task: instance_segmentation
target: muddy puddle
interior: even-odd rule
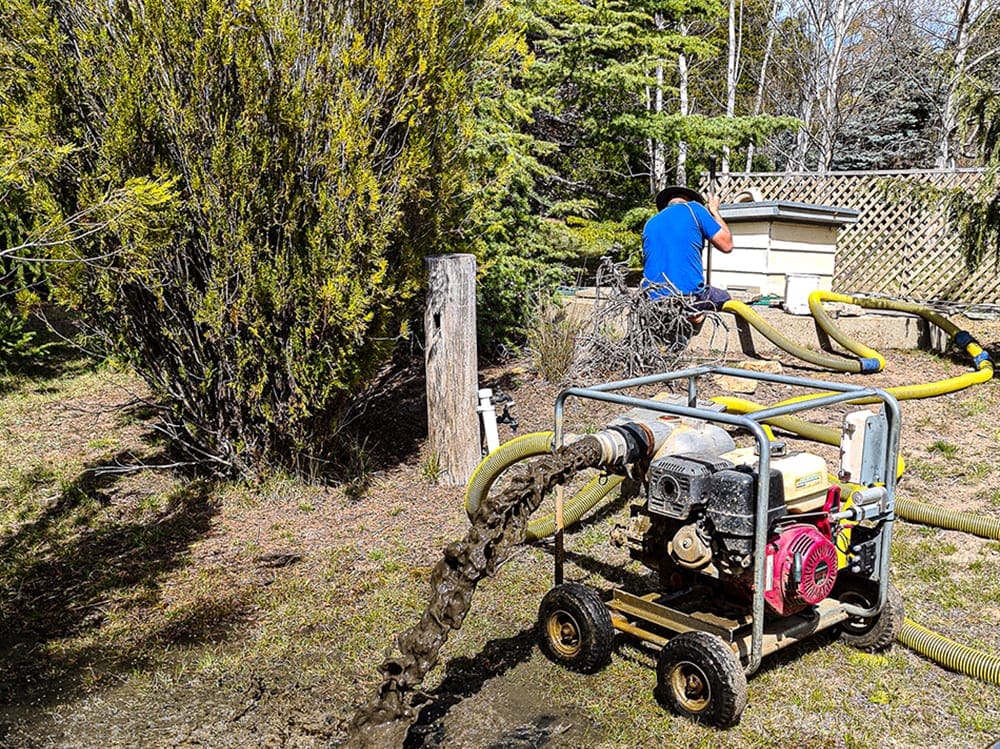
[[[506,489],[482,503],[465,538],[447,545],[431,576],[431,593],[427,607],[416,625],[397,636],[399,655],[385,661],[380,668],[381,682],[371,700],[357,711],[352,721],[352,732],[346,747],[403,747],[419,711],[412,703],[413,693],[437,662],[440,650],[451,632],[460,628],[469,609],[478,583],[484,578],[494,574],[511,549],[522,541],[529,516],[537,509],[546,493],[581,470],[599,464],[602,449],[594,438],[584,438],[534,462],[528,471],[514,478]],[[534,723],[523,723],[524,743],[511,745],[539,746],[544,734],[550,738],[559,717],[539,715]]]
[[[464,749],[468,747],[488,747],[492,749],[523,749],[541,747],[548,749],[595,746],[601,744],[605,737],[603,730],[594,719],[583,714],[582,709],[562,703],[557,705],[540,698],[538,685],[546,680],[546,672],[551,671],[551,664],[540,656],[486,682],[479,692],[465,697],[449,708],[445,714],[435,717],[434,703],[423,708],[417,722],[410,727],[403,749]]]

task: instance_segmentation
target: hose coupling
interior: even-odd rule
[[[992,362],[989,353],[984,350],[974,357],[973,356],[973,361],[977,368],[982,368],[981,367],[984,362],[989,363],[992,367]]]
[[[884,364],[878,358],[868,357],[859,359],[861,369],[860,373],[864,374],[880,372]]]
[[[969,344],[974,342],[974,339],[972,335],[969,331],[961,330],[955,334],[954,339],[955,344],[964,348]]]
[[[602,464],[609,467],[622,467],[638,460],[651,457],[654,453],[654,445],[655,441],[652,431],[643,423],[632,421],[609,426],[595,435],[602,449]]]

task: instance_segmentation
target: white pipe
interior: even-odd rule
[[[480,415],[487,446],[487,453],[491,453],[500,446],[496,417],[496,412],[492,402],[492,390],[487,388],[478,390],[479,404],[477,411]]]

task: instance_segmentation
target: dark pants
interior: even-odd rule
[[[693,306],[699,310],[712,311],[716,311],[720,309],[725,302],[730,300],[732,296],[726,291],[715,287],[707,286],[699,292],[695,294],[695,299]]]

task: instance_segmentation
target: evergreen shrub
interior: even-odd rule
[[[344,0],[327,4],[301,0],[62,0],[51,5],[60,54],[39,62],[59,104],[58,137],[75,146],[56,193],[64,217],[95,207],[90,219],[100,231],[75,233],[74,242],[56,247],[55,295],[74,310],[108,351],[128,360],[165,403],[165,429],[194,460],[212,463],[224,474],[250,476],[276,468],[313,475],[335,465],[344,415],[406,329],[424,274],[423,256],[447,249],[457,220],[454,197],[464,188],[464,146],[471,137],[472,92],[481,60],[503,53],[504,37],[493,5],[452,0]]]

